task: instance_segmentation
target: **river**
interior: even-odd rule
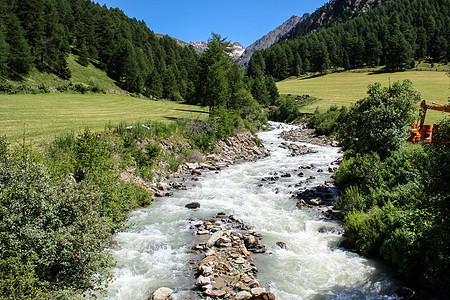
[[[341,156],[338,148],[308,144],[316,153],[292,157],[287,149],[282,149],[278,146],[283,142],[278,136],[282,131],[292,129],[290,125],[276,124],[277,129],[257,134],[271,153],[269,157],[252,162],[237,164],[217,172],[205,172],[200,180],[187,182],[188,190],[174,192],[174,196],[155,201],[150,207],[132,212],[125,230],[116,235],[113,253],[118,265],[112,270],[116,278],[108,287],[106,299],[147,299],[156,288],[164,286],[175,290],[174,299],[197,299],[193,292],[192,263],[196,256],[188,252],[197,241],[190,226],[190,218],[210,218],[221,212],[234,215],[263,235],[262,243],[268,248],[268,253],[251,255],[259,271],[258,278],[266,289],[275,294],[276,299],[397,299],[392,294],[397,284],[386,267],[376,261],[365,258],[336,246],[343,237],[337,233],[320,233],[319,228],[326,226],[341,229],[338,223],[320,219],[317,213],[295,208],[296,200],[291,198],[291,192],[299,190],[294,185],[302,181],[302,187],[311,188],[331,179],[331,173],[327,171],[330,164]],[[273,184],[262,183],[260,179],[272,172],[286,172],[293,175],[288,178],[282,178]],[[201,207],[195,210],[188,210],[185,205],[194,201],[199,202]],[[299,167],[312,165],[311,169],[303,170],[305,177],[297,177]],[[286,249],[275,246],[280,240],[286,244]],[[317,172],[320,168],[326,172]]]

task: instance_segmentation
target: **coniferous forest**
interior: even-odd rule
[[[159,37],[152,32],[143,21],[129,18],[119,9],[110,9],[90,1],[78,0],[28,0],[20,1],[0,0],[0,62],[7,62],[0,70],[0,76],[16,78],[27,75],[34,66],[41,71],[53,73],[64,79],[69,79],[71,75],[67,65],[67,57],[71,52],[80,56],[79,62],[85,65],[91,62],[103,69],[125,90],[157,98],[169,98],[175,100],[186,100],[192,98],[194,81],[193,75],[199,56],[192,47],[180,47],[174,39],[167,36]]]
[[[277,80],[282,80],[292,76],[296,76],[310,72],[317,72],[324,73],[333,68],[346,70],[367,67],[384,66],[390,70],[401,70],[415,67],[415,61],[427,59],[436,62],[448,62],[450,58],[450,22],[449,11],[450,5],[448,0],[398,0],[387,1],[383,4],[360,15],[343,22],[331,24],[325,24],[312,32],[307,31],[302,22],[283,38],[280,42],[265,50],[255,53],[249,63],[248,75],[252,77],[258,77],[259,72],[273,77]],[[345,9],[340,17],[345,19]]]

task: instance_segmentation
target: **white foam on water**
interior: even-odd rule
[[[293,126],[275,124],[280,128],[258,134],[271,153],[271,157],[235,165],[218,172],[205,172],[198,182],[191,183],[191,189],[184,191],[174,191],[174,196],[157,201],[149,207],[131,213],[126,230],[114,236],[117,245],[113,250],[113,254],[118,263],[113,271],[116,280],[109,286],[107,299],[146,299],[159,287],[165,286],[175,290],[174,299],[187,299],[194,282],[188,275],[189,263],[194,255],[186,253],[197,241],[190,228],[189,217],[210,218],[221,212],[233,215],[263,234],[262,242],[268,249],[268,253],[252,255],[259,270],[258,279],[280,299],[396,299],[391,293],[396,284],[385,267],[378,263],[337,247],[337,243],[343,238],[337,233],[318,233],[319,228],[327,226],[342,230],[339,223],[319,220],[312,212],[295,209],[296,200],[291,198],[291,192],[299,190],[293,186],[302,181],[305,188],[311,188],[331,179],[327,166],[341,156],[338,148],[300,143],[319,152],[292,157],[287,149],[278,148],[282,140],[277,137],[284,130]],[[293,175],[288,178],[282,178],[271,184],[260,180],[272,172],[287,172]],[[194,201],[199,202],[201,206],[198,210],[188,210],[185,205]],[[299,167],[312,165],[312,169],[300,169],[306,176],[298,178]],[[279,249],[276,242],[285,242],[286,249]],[[306,182],[308,176],[315,176],[313,180]],[[321,168],[325,172],[316,172]]]

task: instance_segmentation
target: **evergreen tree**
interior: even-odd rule
[[[257,100],[259,104],[263,105],[261,106],[266,106],[270,105],[271,101],[270,96],[271,96],[267,88],[265,80],[265,77],[258,77],[252,80],[251,88],[251,92],[255,100]]]
[[[212,33],[212,37],[208,41],[208,48],[202,55],[200,59],[197,86],[197,99],[200,104],[205,106],[209,106],[211,112],[220,107],[225,107],[226,104],[230,96],[230,89],[227,77],[228,66],[232,63],[232,59],[226,54],[230,52],[230,43],[228,42],[218,34]]]
[[[8,64],[9,72],[13,75],[26,75],[31,70],[32,66],[32,58],[30,54],[30,48],[24,36],[24,31],[21,26],[18,18],[12,13],[6,21],[7,29],[6,38],[6,42],[9,44],[10,48],[8,60]]]
[[[9,45],[6,41],[6,37],[3,28],[2,24],[0,22],[0,79],[7,76],[8,72],[7,63],[9,55]]]
[[[269,105],[275,105],[277,101],[279,98],[279,92],[275,82],[274,78],[270,76],[266,76],[265,79],[265,83],[270,96],[270,100]]]
[[[410,45],[409,45],[404,36],[400,31],[398,33],[389,38],[387,47],[386,62],[386,67],[389,69],[404,69],[410,67],[412,62],[414,62],[413,56],[413,52]]]
[[[158,99],[162,98],[163,94],[163,86],[162,82],[161,77],[157,70],[153,70],[152,73],[149,74],[146,82],[145,93],[146,96],[150,97],[150,96],[155,98]]]
[[[79,62],[82,66],[87,67],[89,64],[89,54],[86,46],[85,43],[82,43],[79,49],[78,55],[79,53],[78,64]]]
[[[382,46],[381,44],[376,37],[374,33],[371,32],[367,34],[366,40],[365,55],[364,55],[367,65],[373,67],[378,66],[380,62],[380,58],[382,54]]]
[[[313,45],[312,52],[313,53],[311,61],[312,65],[312,71],[315,72],[320,72],[321,74],[325,73],[330,66],[330,61],[328,52],[325,45],[321,42],[318,42]]]

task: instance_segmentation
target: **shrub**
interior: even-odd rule
[[[348,113],[344,119],[339,130],[339,139],[342,145],[345,150],[352,149],[360,153],[369,152],[373,151],[379,154],[381,158],[385,158],[397,150],[404,144],[409,133],[409,126],[413,123],[416,113],[416,107],[421,98],[420,94],[413,86],[411,81],[406,80],[402,82],[396,82],[390,87],[383,87],[378,83],[369,86],[368,97],[359,101],[352,105]]]
[[[278,104],[278,106],[270,111],[269,111],[268,115],[268,119],[273,121],[284,122],[291,122],[298,118],[300,116],[299,109],[297,105],[294,100],[288,98],[284,99],[280,98]]]
[[[307,125],[310,127],[315,129],[315,135],[324,135],[329,136],[336,135],[338,131],[341,122],[345,117],[347,113],[347,109],[344,105],[340,109],[336,106],[331,106],[325,113],[321,113],[317,108],[313,115],[309,116],[307,119]]]

